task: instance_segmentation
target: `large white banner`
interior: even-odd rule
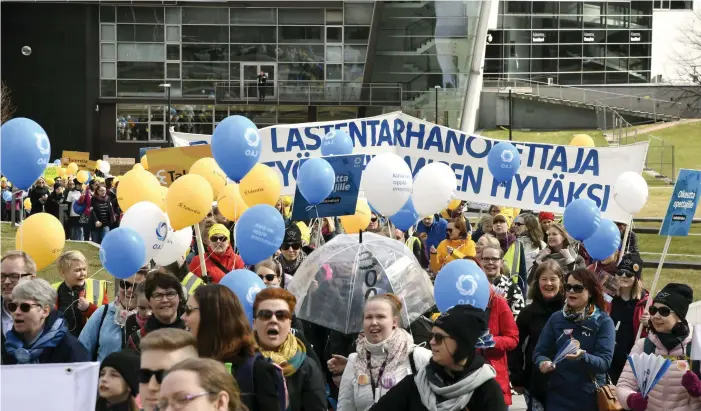
[[[403,157],[414,175],[426,164],[436,161],[447,163],[456,173],[456,198],[467,201],[562,213],[566,205],[574,199],[584,197],[593,199],[600,208],[604,217],[615,221],[628,222],[630,215],[620,208],[613,199],[613,186],[618,176],[627,171],[642,172],[648,146],[647,142],[617,147],[588,148],[537,143],[513,142],[521,154],[521,168],[512,181],[504,185],[494,181],[487,165],[487,156],[491,148],[498,140],[465,133],[415,118],[399,112],[380,116],[351,120],[271,126],[261,129],[262,145],[261,161],[278,171],[283,185],[282,195],[293,195],[299,159],[321,156],[320,145],[326,133],[333,129],[341,129],[349,133],[354,142],[354,154],[365,154],[365,164],[378,153],[391,152]],[[180,146],[211,143],[211,136],[173,132],[173,143]],[[372,184],[372,176],[364,176],[361,185]]]

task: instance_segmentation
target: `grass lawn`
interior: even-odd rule
[[[597,130],[577,130],[555,131],[525,131],[513,130],[513,137],[515,141],[528,142],[550,143],[551,144],[568,145],[575,134],[587,134],[593,139],[597,147],[607,146],[608,145],[602,133]],[[499,139],[508,139],[509,130],[497,129],[495,130],[487,130],[480,132],[480,135],[487,137]]]
[[[666,142],[675,146],[675,167],[677,171],[681,168],[694,168],[698,169],[701,164],[701,122],[694,122],[675,126],[653,131],[649,134],[662,139]]]
[[[648,200],[645,206],[635,217],[662,217],[666,214],[673,188],[671,185],[666,187],[662,187],[650,188],[649,193]],[[698,207],[695,216],[697,218],[701,218],[701,207]]]
[[[76,250],[81,252],[85,255],[88,262],[88,275],[95,279],[108,280],[108,294],[111,298],[114,294],[114,286],[113,277],[106,272],[101,265],[98,253],[100,249],[90,243],[84,242],[67,241],[64,250]],[[16,229],[12,224],[6,223],[0,224],[0,252],[3,253],[7,250],[15,250],[15,237]],[[45,279],[51,283],[62,281],[58,273],[56,264],[54,263],[39,271],[38,276]]]

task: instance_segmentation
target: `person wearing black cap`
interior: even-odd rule
[[[656,295],[650,308],[650,335],[637,341],[630,354],[655,354],[670,359],[673,363],[659,381],[645,397],[639,391],[637,380],[629,364],[626,364],[620,377],[616,389],[617,396],[621,404],[634,411],[660,411],[664,410],[687,411],[701,410],[701,380],[699,376],[699,361],[690,361],[692,339],[686,317],[689,307],[693,300],[693,290],[685,284],[669,283]]]
[[[501,388],[496,379],[496,371],[486,363],[483,357],[476,355],[476,345],[480,338],[488,329],[487,319],[484,311],[468,305],[456,305],[436,319],[433,329],[433,336],[430,342],[432,353],[432,358],[427,366],[418,370],[416,375],[407,376],[375,404],[369,411],[462,411],[468,409],[472,411],[505,411],[507,408]]]
[[[135,398],[138,394],[139,382],[138,377],[139,363],[140,359],[138,355],[129,350],[111,353],[103,360],[100,366],[100,373],[96,411],[138,411],[138,407]]]
[[[643,316],[648,299],[648,293],[643,287],[641,280],[643,261],[639,254],[631,253],[624,256],[619,264],[615,273],[617,279],[618,289],[617,295],[613,297],[609,307],[609,313],[616,327],[616,344],[609,374],[613,383],[616,384],[626,362],[627,357],[634,345],[637,332],[642,319],[645,324],[650,316]],[[642,337],[646,336],[648,332],[643,332]]]
[[[280,248],[281,252],[277,258],[282,266],[284,274],[293,275],[306,257],[306,255],[302,249],[302,236],[301,231],[298,225],[293,223],[286,228],[282,244]]]
[[[44,207],[46,212],[52,215],[58,219],[59,217],[60,204],[63,202],[63,196],[64,188],[60,183],[56,182],[53,186],[53,191],[49,195],[47,199]]]

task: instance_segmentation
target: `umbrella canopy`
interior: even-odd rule
[[[403,326],[407,326],[434,305],[433,288],[430,278],[404,243],[387,237],[371,233],[364,233],[361,242],[358,234],[346,235],[338,235],[309,255],[300,266],[288,287],[289,291],[294,294],[298,301],[296,315],[301,319],[347,334],[362,331],[363,311],[366,300],[375,294],[394,293],[404,302],[401,317]]]

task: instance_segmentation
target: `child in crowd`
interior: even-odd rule
[[[142,328],[152,313],[150,304],[145,294],[145,282],[140,282],[136,287],[135,292],[135,296],[137,304],[137,310],[135,314],[133,314],[127,318],[125,328],[126,333],[122,333],[122,347],[126,348],[127,338],[134,332]]]
[[[68,329],[74,336],[78,337],[90,316],[101,305],[109,303],[106,281],[89,279],[87,273],[87,261],[84,255],[79,251],[72,250],[62,253],[57,262],[58,272],[63,282],[53,284],[53,288],[57,291],[57,311],[64,316]]]
[[[138,394],[139,382],[138,376],[140,359],[138,355],[128,350],[110,354],[103,360],[100,366],[100,374],[98,390],[98,396],[95,411],[138,411],[139,409],[135,398]]]

